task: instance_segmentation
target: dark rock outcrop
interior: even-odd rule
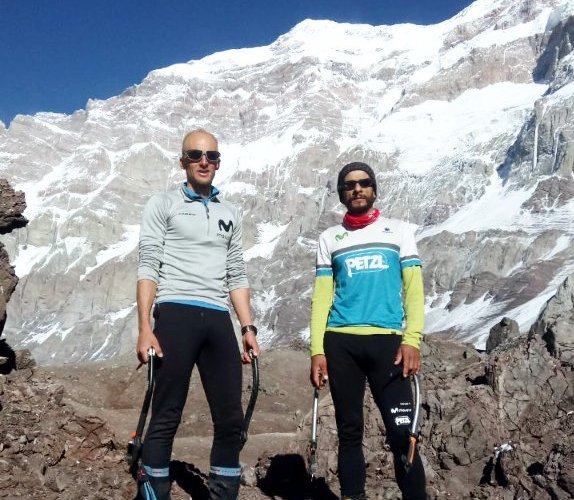
[[[517,322],[507,317],[503,317],[500,322],[493,327],[492,328],[486,343],[486,352],[489,353],[498,346],[511,338],[518,337],[520,333],[519,327]]]
[[[558,62],[572,52],[572,47],[571,42],[574,37],[574,17],[569,17],[561,22],[555,27],[550,36],[548,42],[533,71],[533,76],[536,81],[549,81],[554,77],[557,70]]]
[[[5,179],[0,179],[0,234],[5,234],[15,229],[25,226],[28,222],[22,214],[26,206],[23,193],[14,191]],[[18,281],[13,268],[10,264],[8,256],[2,243],[0,243],[0,333],[1,335],[6,319],[6,305],[15,288]]]
[[[535,322],[530,331],[530,335],[540,336],[545,343],[550,353],[571,368],[570,369],[574,368],[574,273],[562,283],[555,295],[546,304],[538,320]]]
[[[26,207],[24,193],[14,191],[7,181],[4,179],[0,179],[0,234],[5,234],[17,228],[24,227],[28,222],[26,218],[22,215]]]

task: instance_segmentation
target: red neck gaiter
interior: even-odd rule
[[[377,220],[381,212],[377,209],[361,215],[354,215],[347,212],[344,217],[343,221],[343,225],[349,229],[359,229],[363,228]]]

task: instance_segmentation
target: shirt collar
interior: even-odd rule
[[[210,193],[208,197],[204,197],[198,194],[192,189],[184,182],[182,185],[182,190],[184,197],[192,201],[199,201],[207,205],[209,201],[218,202],[217,196],[221,193],[215,186],[211,186]]]

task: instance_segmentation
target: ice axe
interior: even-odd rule
[[[136,429],[132,434],[132,438],[129,442],[126,458],[129,464],[131,473],[135,474],[137,470],[138,464],[141,454],[143,442],[142,439],[144,429],[150,405],[154,387],[154,364],[156,356],[155,348],[151,347],[148,350],[148,383],[141,411]]]
[[[311,431],[310,446],[310,454],[308,472],[312,482],[314,481],[317,475],[318,470],[317,457],[317,429],[318,411],[319,393],[319,389],[315,388],[314,391],[312,413]]]
[[[420,415],[420,384],[418,375],[413,374],[412,379],[414,383],[415,390],[414,395],[414,414],[410,429],[409,430],[409,445],[407,454],[402,456],[403,464],[405,468],[405,472],[408,473],[413,464],[416,448],[420,435],[420,423],[419,419]]]
[[[243,426],[241,433],[241,449],[244,446],[248,438],[248,430],[258,396],[259,386],[259,377],[258,358],[254,354],[253,350],[249,350],[249,354],[251,359],[252,375],[252,386],[250,398],[246,409]]]

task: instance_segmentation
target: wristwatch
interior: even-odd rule
[[[253,325],[246,325],[241,328],[241,332],[242,336],[249,332],[253,332],[255,336],[256,334],[257,336],[257,328]]]

